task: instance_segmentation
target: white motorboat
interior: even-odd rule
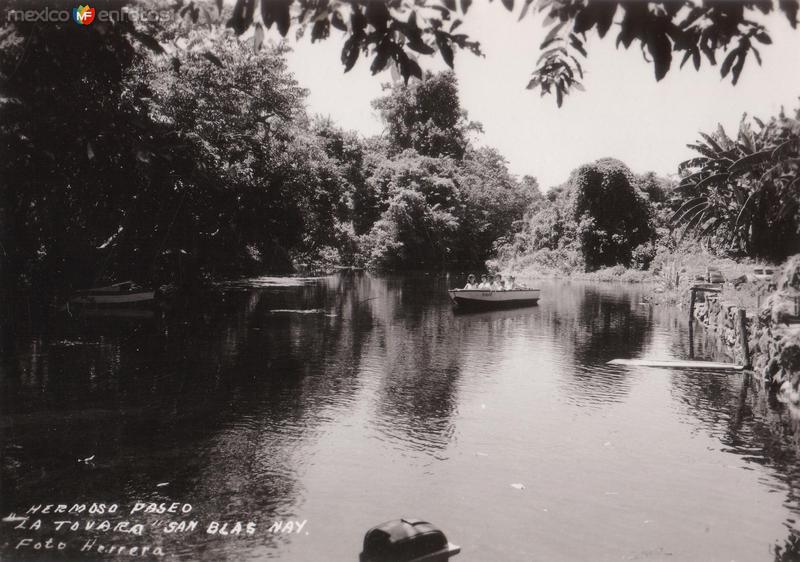
[[[448,291],[453,304],[462,309],[495,308],[505,308],[525,306],[529,306],[537,304],[540,297],[540,289],[532,289],[493,290],[475,289],[453,289]]]

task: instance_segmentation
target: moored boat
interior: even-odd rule
[[[485,290],[481,289],[453,289],[448,291],[451,300],[458,308],[465,309],[506,308],[536,305],[540,297],[540,289]]]
[[[132,282],[128,281],[107,286],[94,288],[79,292],[69,300],[69,305],[92,306],[136,306],[149,304],[155,300],[155,291],[144,289],[139,287]]]

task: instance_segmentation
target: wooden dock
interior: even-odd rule
[[[657,360],[635,359],[614,359],[606,363],[610,365],[640,366],[647,367],[672,368],[706,370],[727,370],[740,371],[744,369],[744,366],[730,363],[725,363],[702,361],[678,360]]]

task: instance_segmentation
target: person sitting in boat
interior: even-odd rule
[[[467,280],[467,282],[463,289],[466,290],[471,290],[478,289],[478,285],[476,281],[476,276],[473,274],[469,274]]]
[[[488,279],[488,275],[484,274],[482,275],[481,276],[481,281],[479,285],[478,284],[478,289],[485,290],[490,290],[491,288],[491,284]]]
[[[507,290],[513,290],[517,288],[516,284],[515,283],[515,277],[513,276],[509,276],[507,280],[505,281],[504,285],[504,289]]]
[[[494,277],[494,279],[491,285],[491,289],[496,291],[500,291],[505,289],[503,284],[502,275],[498,273]]]

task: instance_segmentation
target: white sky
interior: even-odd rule
[[[459,80],[462,103],[471,119],[482,122],[485,132],[477,141],[496,148],[508,159],[512,173],[537,176],[543,189],[564,182],[572,169],[586,162],[607,156],[619,158],[639,173],[651,170],[661,174],[675,173],[679,162],[693,155],[685,144],[696,141],[698,131],[710,132],[721,122],[728,132],[734,132],[743,112],[765,118],[777,113],[783,104],[788,110],[797,107],[800,94],[800,30],[794,31],[780,12],[764,19],[773,39],[773,45],[758,45],[764,62],[760,68],[751,55],[736,87],[720,77],[719,66],[709,67],[704,57],[700,73],[688,62],[682,71],[677,69],[681,59],[673,61],[673,68],[661,82],[655,82],[652,65],[645,63],[639,48],[615,51],[616,30],[612,27],[605,39],[589,38],[589,57],[583,61],[586,92],[574,92],[559,110],[552,95],[540,98],[538,93],[524,89],[539,54],[538,46],[547,32],[538,19],[530,16],[520,22],[498,2],[474,2],[460,30],[481,42],[486,58],[479,58],[466,51],[456,53],[455,70]],[[345,75],[339,59],[344,34],[334,29],[327,40],[312,44],[307,37],[295,45],[288,61],[300,84],[309,89],[310,111],[329,116],[341,126],[368,135],[381,133],[381,124],[369,101],[381,95],[381,84],[391,80],[388,70],[372,77],[367,59],[360,58],[355,68]],[[423,69],[437,70],[445,68],[437,52],[435,57],[419,57]]]

